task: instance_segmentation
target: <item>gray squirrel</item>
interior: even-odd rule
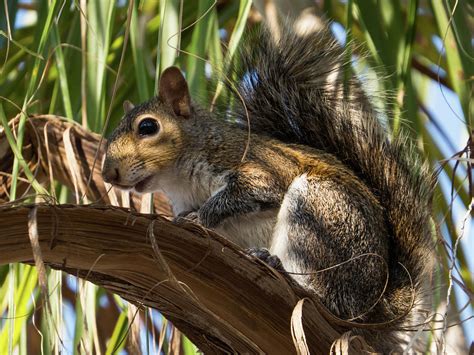
[[[396,330],[414,319],[415,305],[424,302],[423,285],[431,268],[434,248],[430,228],[431,203],[434,179],[415,153],[409,141],[401,134],[390,139],[357,79],[353,76],[344,84],[344,51],[325,29],[301,34],[288,24],[276,40],[265,29],[257,32],[250,46],[244,45],[229,77],[238,78],[228,86],[237,92],[234,107],[221,114],[202,109],[191,100],[186,81],[179,69],[172,67],[162,72],[158,96],[140,105],[124,104],[125,116],[109,138],[103,170],[103,180],[121,188],[142,192],[164,191],[170,199],[175,214],[217,231],[274,267],[290,274],[303,286],[318,295],[325,306],[339,318],[360,323],[386,323],[385,330],[360,330],[376,349],[386,352],[396,349],[399,342]]]

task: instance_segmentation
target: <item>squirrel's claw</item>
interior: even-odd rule
[[[190,222],[201,225],[207,228],[212,228],[216,227],[219,223],[218,219],[210,213],[206,213],[206,211],[202,209],[195,211],[186,211],[182,212],[176,216],[173,220],[174,223],[179,224],[187,222]]]
[[[198,224],[202,224],[197,211],[184,211],[186,212],[182,212],[176,216],[173,220],[173,223],[178,224],[187,223],[185,222],[190,222]]]
[[[280,259],[277,255],[271,255],[268,249],[264,248],[248,248],[247,250],[246,248],[246,253],[251,256],[255,257],[263,261],[273,268],[277,270],[281,271],[285,270]]]

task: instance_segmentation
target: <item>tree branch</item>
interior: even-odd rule
[[[0,230],[4,231],[0,243],[0,264],[33,261],[33,254],[28,235],[28,214],[32,208],[37,208],[37,220],[39,240],[44,262],[52,267],[86,279],[100,285],[134,303],[158,309],[204,351],[213,352],[238,352],[293,353],[295,348],[291,336],[290,321],[293,309],[301,298],[308,297],[309,302],[305,303],[303,322],[308,346],[317,353],[328,352],[333,341],[340,335],[318,311],[319,304],[298,286],[261,262],[250,258],[236,246],[214,233],[192,224],[178,226],[158,215],[141,215],[119,208],[92,206],[63,205],[59,206],[39,205],[0,207]]]

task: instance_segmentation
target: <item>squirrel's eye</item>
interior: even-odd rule
[[[139,123],[138,128],[138,132],[140,136],[146,136],[155,134],[158,132],[159,128],[158,124],[156,120],[152,118],[145,118]]]

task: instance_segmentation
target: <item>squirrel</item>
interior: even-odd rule
[[[369,96],[361,89],[361,81],[353,75],[344,81],[345,62],[344,51],[326,29],[301,33],[287,26],[277,40],[265,29],[256,32],[257,39],[242,49],[230,76],[236,78],[229,86],[238,92],[234,107],[221,114],[200,108],[191,98],[185,78],[178,68],[170,67],[161,74],[158,96],[140,105],[124,104],[125,115],[108,140],[102,174],[105,181],[123,189],[131,189],[139,193],[162,191],[169,197],[175,216],[187,218],[215,230],[271,265],[287,272],[305,288],[317,294],[325,306],[339,318],[360,323],[385,323],[388,331],[360,330],[379,351],[393,351],[400,344],[397,329],[415,317],[415,305],[424,301],[423,285],[433,262],[433,245],[430,225],[433,178],[403,134],[390,138],[379,119],[380,113],[372,107]]]

